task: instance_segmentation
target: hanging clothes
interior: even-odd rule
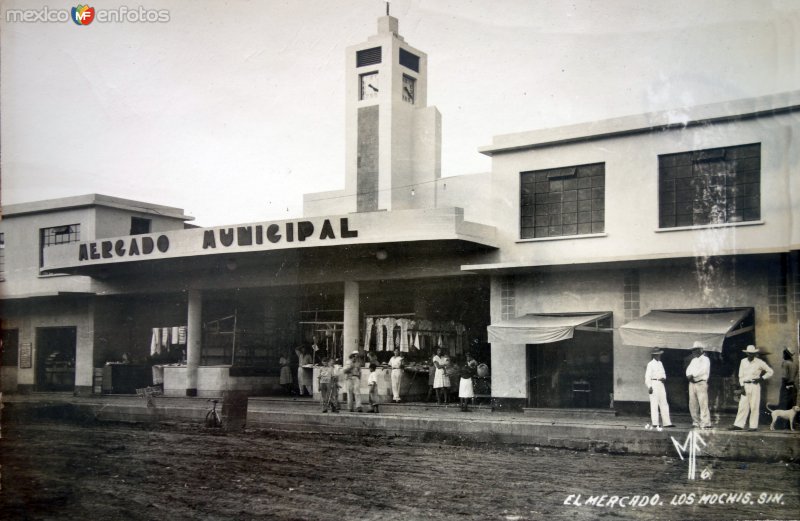
[[[370,344],[372,332],[373,322],[373,318],[367,317],[366,319],[365,326],[364,343],[363,348],[365,352],[370,350]]]
[[[186,344],[187,330],[187,326],[180,326],[178,330],[178,344]]]
[[[178,343],[179,333],[179,327],[174,325],[171,329],[171,336],[170,341],[171,339],[171,344],[176,344]]]
[[[395,327],[398,320],[394,318],[388,317],[384,320],[386,320],[387,335],[387,340],[385,350],[388,351],[393,351],[395,347]]]
[[[169,346],[169,339],[171,328],[167,327],[165,327],[161,329],[161,344],[164,348],[165,347]]]
[[[151,355],[156,355],[161,353],[160,340],[160,328],[152,328],[151,344],[150,351]]]
[[[400,341],[399,348],[401,352],[408,352],[408,330],[411,320],[407,319],[398,319],[397,322],[400,327]]]

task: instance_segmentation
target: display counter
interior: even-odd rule
[[[108,394],[135,394],[137,388],[142,388],[151,385],[151,372],[149,366],[118,363],[108,363],[103,367],[102,386],[103,393]]]

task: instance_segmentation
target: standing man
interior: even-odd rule
[[[780,393],[780,403],[779,408],[787,410],[797,405],[797,388],[798,364],[794,362],[792,354],[787,347],[783,349],[783,360],[781,364],[781,375],[782,379]]]
[[[301,345],[297,347],[295,351],[298,358],[298,365],[297,376],[298,380],[299,396],[303,396],[305,392],[309,396],[313,396],[312,383],[310,374],[305,366],[312,364],[313,362],[312,356],[308,352],[306,347]]]
[[[689,403],[690,411],[693,423],[693,427],[710,428],[710,414],[708,406],[708,379],[710,375],[710,361],[708,357],[704,355],[704,347],[701,342],[695,341],[693,345],[692,352],[693,357],[686,370],[686,376],[689,382]]]
[[[665,387],[666,374],[660,358],[664,351],[659,348],[654,348],[651,353],[652,358],[647,365],[645,375],[645,383],[648,388],[651,416],[651,425],[654,427],[662,426],[666,428],[675,427],[671,422]],[[659,408],[660,410],[662,422],[659,424]]]
[[[738,409],[734,425],[730,430],[743,430],[749,414],[749,431],[756,431],[758,427],[761,389],[760,383],[773,375],[773,370],[762,360],[755,356],[761,351],[753,345],[748,345],[744,352],[748,357],[741,360],[738,374],[739,382],[742,388]]]
[[[403,373],[403,366],[404,360],[400,353],[399,349],[395,348],[394,355],[389,359],[389,363],[391,370],[391,383],[394,402],[400,402],[400,390]]]
[[[348,408],[350,412],[358,411],[363,412],[362,408],[360,390],[360,382],[361,364],[358,358],[358,352],[354,351],[349,355],[348,361],[345,364],[343,370],[346,379],[347,399]]]

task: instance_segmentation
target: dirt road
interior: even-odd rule
[[[251,430],[231,435],[186,424],[151,426],[119,424],[77,424],[34,421],[19,425],[4,418],[2,449],[2,491],[0,495],[0,515],[3,519],[170,520],[237,520],[260,519],[299,520],[499,519],[503,520],[544,519],[788,519],[800,517],[798,465],[700,461],[697,467],[711,472],[710,479],[688,482],[686,462],[676,457],[641,457],[512,446],[496,447],[440,441],[417,441],[400,437],[332,435]]]

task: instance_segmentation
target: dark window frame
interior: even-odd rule
[[[399,64],[413,71],[418,73],[419,69],[420,57],[406,50],[401,47],[399,50]]]
[[[139,235],[151,233],[152,225],[152,219],[134,216],[131,216],[130,235]]]
[[[382,61],[382,47],[380,46],[369,48],[356,51],[356,68],[361,67],[380,64]]]
[[[542,239],[599,234],[605,232],[605,162],[520,172],[520,239]]]
[[[40,267],[43,267],[43,253],[45,247],[54,245],[71,243],[76,242],[80,242],[80,223],[62,225],[43,228],[39,229],[40,240],[39,257]]]
[[[761,143],[748,144],[658,155],[658,216],[660,229],[729,224],[761,220]]]

